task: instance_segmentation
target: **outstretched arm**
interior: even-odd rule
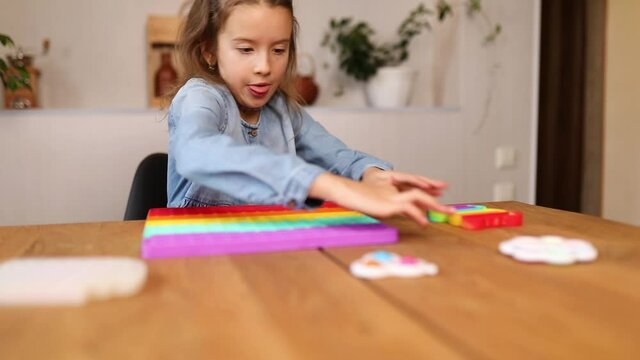
[[[397,215],[401,215],[409,218],[421,225],[428,224],[426,213],[429,209],[451,214],[454,210],[439,203],[435,198],[446,185],[439,181],[403,173],[385,172],[378,169],[382,174],[370,168],[363,177],[363,181],[357,182],[350,179],[328,173],[324,173],[317,177],[311,186],[309,196],[334,202],[342,206],[379,218],[385,218]]]

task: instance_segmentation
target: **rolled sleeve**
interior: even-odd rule
[[[360,180],[365,170],[370,167],[377,167],[384,170],[389,170],[393,169],[392,164],[360,151],[351,149],[340,140],[325,130],[323,126],[313,119],[303,109],[300,116],[295,118],[296,142],[296,148],[298,155],[306,161],[317,165],[335,174],[350,178],[354,180]]]
[[[308,194],[310,187],[317,177],[324,172],[326,171],[318,166],[308,165],[306,166],[302,166],[293,173],[290,180],[288,181],[284,191],[285,201],[286,199],[285,205],[290,207],[301,208],[311,208],[317,206],[317,203],[309,199]]]
[[[389,163],[381,160],[370,157],[365,161],[359,162],[355,164],[350,168],[351,178],[355,179],[360,180],[366,170],[372,167],[378,168],[385,171],[392,170],[393,166]]]

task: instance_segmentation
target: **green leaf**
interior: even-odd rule
[[[329,45],[330,41],[331,38],[330,33],[325,33],[323,37],[323,39],[321,43],[321,46],[325,47],[325,46]]]
[[[438,20],[442,22],[447,18],[445,17],[452,15],[453,11],[451,5],[444,0],[439,0],[437,6]]]
[[[6,86],[10,91],[14,91],[18,89],[19,86],[17,81],[16,81],[15,77],[11,76],[6,80]]]
[[[28,79],[30,76],[29,72],[23,67],[21,67],[17,68],[17,69],[23,79]]]
[[[13,41],[8,35],[2,34],[0,32],[0,43],[4,46],[10,47],[15,45]]]
[[[4,74],[4,73],[8,68],[7,64],[6,63],[3,59],[0,58],[0,76]]]
[[[467,5],[467,14],[470,16],[474,15],[474,14],[479,12],[483,9],[482,8],[481,0],[468,0]]]
[[[498,35],[502,32],[502,28],[501,24],[496,24],[492,32],[485,36],[484,43],[487,44],[494,42]]]

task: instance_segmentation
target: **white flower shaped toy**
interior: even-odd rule
[[[569,239],[558,236],[543,236],[539,237],[529,236],[518,236],[500,243],[499,250],[504,255],[510,256],[519,261],[530,263],[545,263],[555,265],[569,265],[578,262],[590,262],[595,260],[598,254],[597,250],[589,242],[579,239]]]
[[[437,265],[415,257],[409,256],[401,256],[397,254],[385,251],[375,251],[364,255],[357,260],[351,263],[350,270],[353,275],[360,278],[373,279],[377,279],[391,276],[402,277],[416,277],[426,275],[435,275],[439,272]]]

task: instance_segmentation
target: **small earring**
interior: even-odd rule
[[[208,69],[211,71],[215,71],[216,69],[216,65],[214,64],[208,64]]]

